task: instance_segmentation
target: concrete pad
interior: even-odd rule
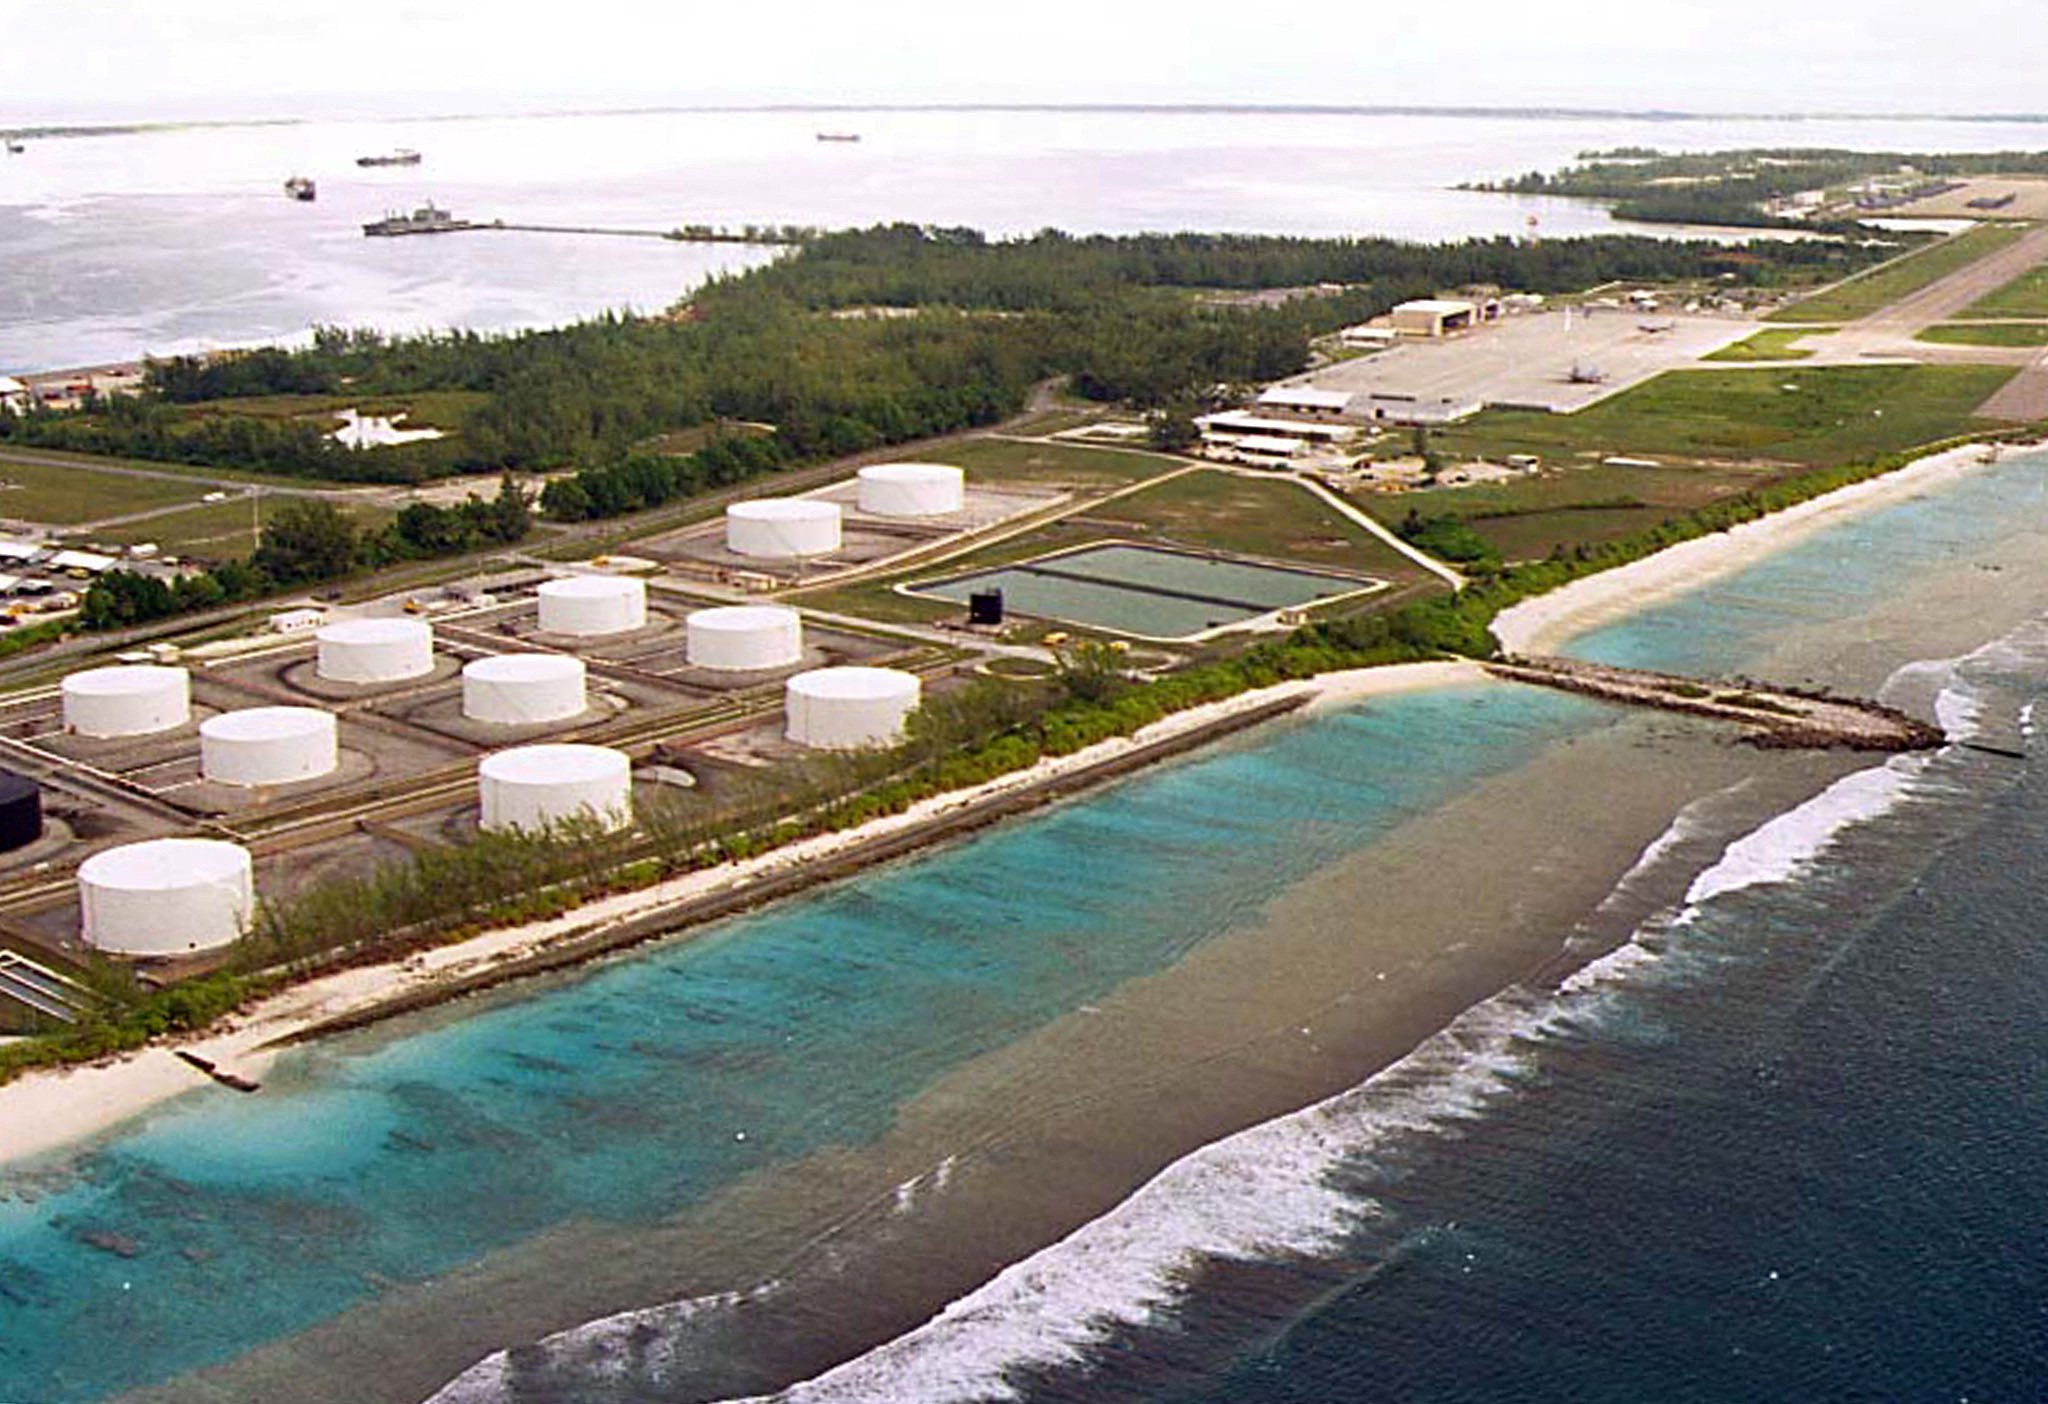
[[[1407,342],[1370,357],[1342,362],[1281,383],[1347,391],[1470,401],[1488,406],[1533,408],[1565,413],[1579,409],[1750,336],[1763,324],[1729,317],[1658,313],[1602,308],[1549,311],[1509,317],[1466,334],[1440,340]],[[1606,378],[1598,383],[1576,383],[1570,378],[1575,365],[1596,366]]]

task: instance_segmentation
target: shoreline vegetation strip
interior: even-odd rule
[[[1655,528],[1486,574],[1455,594],[1418,601],[1388,613],[1314,623],[1236,657],[1133,684],[1118,677],[1108,657],[1084,655],[1065,670],[1050,696],[1032,700],[987,679],[923,709],[908,741],[894,749],[819,763],[796,802],[784,795],[752,814],[691,821],[672,808],[653,807],[633,835],[605,835],[569,827],[538,836],[492,835],[466,845],[412,855],[366,876],[325,882],[282,902],[265,904],[234,965],[125,1002],[73,1029],[0,1048],[0,1084],[33,1069],[92,1062],[172,1036],[200,1033],[264,994],[336,969],[384,962],[496,928],[560,914],[592,900],[767,852],[819,834],[842,832],[1112,738],[1126,737],[1172,714],[1265,687],[1339,671],[1450,658],[1489,659],[1501,652],[1491,622],[1511,604],[1897,470],[1945,450],[2022,437],[1969,435],[1840,467],[1819,469],[1681,514]],[[97,982],[111,993],[119,982],[110,968]]]

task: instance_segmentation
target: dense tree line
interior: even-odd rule
[[[1751,285],[1817,281],[1850,272],[1881,254],[1859,243],[1760,242],[1740,247],[1624,236],[1533,243],[1491,238],[1428,246],[1391,240],[1195,234],[1073,237],[1056,231],[994,241],[973,230],[892,225],[816,237],[789,258],[708,284],[685,311],[666,317],[608,315],[556,330],[497,336],[457,333],[395,337],[325,328],[305,350],[268,350],[214,360],[173,358],[149,364],[146,395],[64,415],[36,414],[0,421],[0,436],[57,448],[350,480],[413,481],[454,472],[577,466],[580,490],[562,489],[549,504],[566,516],[603,515],[760,471],[990,423],[1018,410],[1036,380],[1066,374],[1081,394],[1147,409],[1194,404],[1222,385],[1269,380],[1303,368],[1311,338],[1415,296],[1474,283],[1546,293],[1613,280],[1724,279]],[[211,403],[261,395],[401,396],[460,390],[484,397],[451,439],[362,451],[340,448],[310,422],[219,413]],[[724,420],[772,425],[779,459],[661,465],[645,446],[659,434]],[[1219,294],[1299,287],[1316,295],[1253,301]]]
[[[256,598],[275,591],[311,585],[400,561],[458,554],[522,540],[532,528],[531,504],[508,474],[493,499],[475,497],[448,508],[426,503],[408,504],[389,524],[373,532],[362,531],[329,501],[301,498],[282,505],[263,526],[257,548],[246,561],[233,559],[169,580],[128,570],[112,570],[95,579],[82,597],[79,622],[87,630],[115,629]]]

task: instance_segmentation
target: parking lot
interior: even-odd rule
[[[1576,410],[1747,337],[1760,328],[1757,323],[1733,317],[1640,312],[1623,308],[1592,308],[1513,315],[1473,331],[1439,340],[1404,342],[1382,352],[1326,367],[1282,383],[1325,389],[1562,412]],[[1599,372],[1598,381],[1574,380],[1574,369]]]

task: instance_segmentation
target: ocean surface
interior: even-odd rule
[[[0,372],[64,368],[225,346],[303,339],[315,325],[497,329],[560,324],[617,307],[658,312],[713,274],[771,256],[764,250],[620,238],[504,232],[367,240],[361,223],[432,200],[468,219],[664,230],[686,223],[845,226],[895,220],[976,226],[996,233],[1208,230],[1453,239],[1476,235],[1573,235],[1621,228],[1598,206],[1455,191],[1458,182],[1558,167],[1586,149],[1645,144],[1671,149],[1798,145],[1917,151],[2037,148],[2045,128],[2025,122],[1914,120],[1751,120],[1245,112],[936,111],[817,112],[727,111],[343,121],[165,128],[120,135],[36,140],[0,165]],[[422,152],[418,168],[357,168],[354,158],[403,146]],[[316,203],[287,201],[281,182],[297,173],[319,182]],[[818,143],[818,131],[857,131],[859,143]]]
[[[1730,829],[1725,794],[1692,804],[1624,879],[1683,893],[1616,951],[1562,982],[1509,986],[1390,1068],[1333,1097],[1194,1150],[1101,1218],[993,1276],[925,1326],[792,1386],[791,1400],[2033,1399],[2048,1379],[2041,1147],[2048,1138],[2048,957],[2040,941],[2048,781],[2035,760],[1956,747],[1856,769],[1796,810]],[[258,1098],[202,1090],[85,1152],[0,1172],[0,1399],[36,1404],[104,1399],[283,1343],[282,1379],[325,1358],[288,1352],[296,1333],[393,1301],[426,1339],[435,1322],[406,1295],[581,1241],[621,1243],[708,1221],[782,1170],[858,1156],[944,1080],[1258,926],[1264,912],[1384,835],[1538,754],[1623,724],[1613,711],[1542,691],[1491,687],[1397,696],[1261,732],[1172,767],[674,945],[294,1054]],[[1821,659],[1841,631],[1962,737],[2024,751],[2048,667],[2040,607],[2048,456],[2016,456],[1944,490],[1822,530],[1773,558],[1578,641],[1585,655],[1713,670]],[[674,1295],[481,1361],[435,1397],[447,1404],[719,1398],[787,1383],[747,1351],[746,1311],[776,1280],[722,1271],[715,1251],[677,1258]],[[875,1245],[944,1206],[949,1181],[1001,1162],[1004,1107],[966,1107],[983,1139],[938,1147],[883,1202]],[[1975,571],[1999,584],[1968,648],[1941,658],[1900,652],[1914,592]],[[845,1294],[869,1280],[849,1239]],[[740,1261],[761,1221],[727,1240]]]

